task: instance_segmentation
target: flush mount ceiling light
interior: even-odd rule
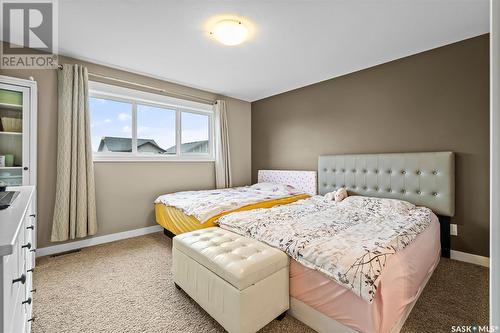
[[[244,42],[248,38],[249,34],[249,30],[242,21],[234,19],[225,19],[215,23],[213,27],[210,31],[210,35],[222,44],[230,46],[238,45]]]

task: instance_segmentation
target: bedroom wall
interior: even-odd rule
[[[489,254],[489,41],[487,34],[354,73],[257,101],[252,103],[252,146],[258,148],[252,150],[252,174],[255,181],[258,168],[316,170],[318,156],[322,154],[407,152],[443,151],[448,150],[456,152],[456,214],[451,223],[458,223],[458,237],[452,237],[452,249],[484,256]]]
[[[154,218],[153,201],[159,194],[181,190],[200,189],[207,189],[215,187],[214,162],[94,162],[95,171],[98,229],[97,236],[155,225]],[[33,76],[38,83],[38,221],[38,247],[44,247],[56,244],[50,242],[50,237],[55,193],[57,141],[57,78],[55,70],[0,70],[0,74],[22,78]],[[225,98],[228,104],[228,119],[230,130],[230,140],[232,171],[235,185],[245,185],[251,182],[251,114],[250,103],[230,98]],[[91,72],[153,86],[180,93],[186,93],[200,97],[213,99],[217,97],[215,94],[115,69],[69,58],[61,57],[60,63],[80,63],[86,65]]]

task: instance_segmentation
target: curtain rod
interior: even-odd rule
[[[157,91],[165,95],[176,98],[195,100],[196,101],[207,104],[216,104],[216,101],[209,99],[202,98],[194,95],[180,93],[170,92],[164,89],[152,86],[120,79],[113,77],[103,75],[89,72],[89,76],[92,76],[98,78],[107,80],[135,86],[145,88],[151,90]],[[59,65],[57,69],[62,69],[64,65]]]

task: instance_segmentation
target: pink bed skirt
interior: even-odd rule
[[[437,217],[433,214],[433,219],[429,227],[414,240],[411,244],[391,258],[384,269],[374,301],[370,304],[360,298],[349,290],[330,279],[321,273],[307,268],[291,259],[290,268],[290,296],[303,302],[320,312],[357,331],[370,333],[375,332],[385,333],[390,331],[404,313],[407,306],[414,301],[427,278],[432,273],[440,258],[440,227]]]

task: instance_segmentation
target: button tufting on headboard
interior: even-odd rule
[[[431,152],[429,153],[374,154],[331,155],[320,156],[318,164],[319,193],[324,194],[345,186],[349,184],[348,192],[352,195],[365,195],[391,198],[409,201],[417,205],[425,206],[431,209],[437,214],[447,216],[453,216],[455,208],[454,154],[450,152]]]

